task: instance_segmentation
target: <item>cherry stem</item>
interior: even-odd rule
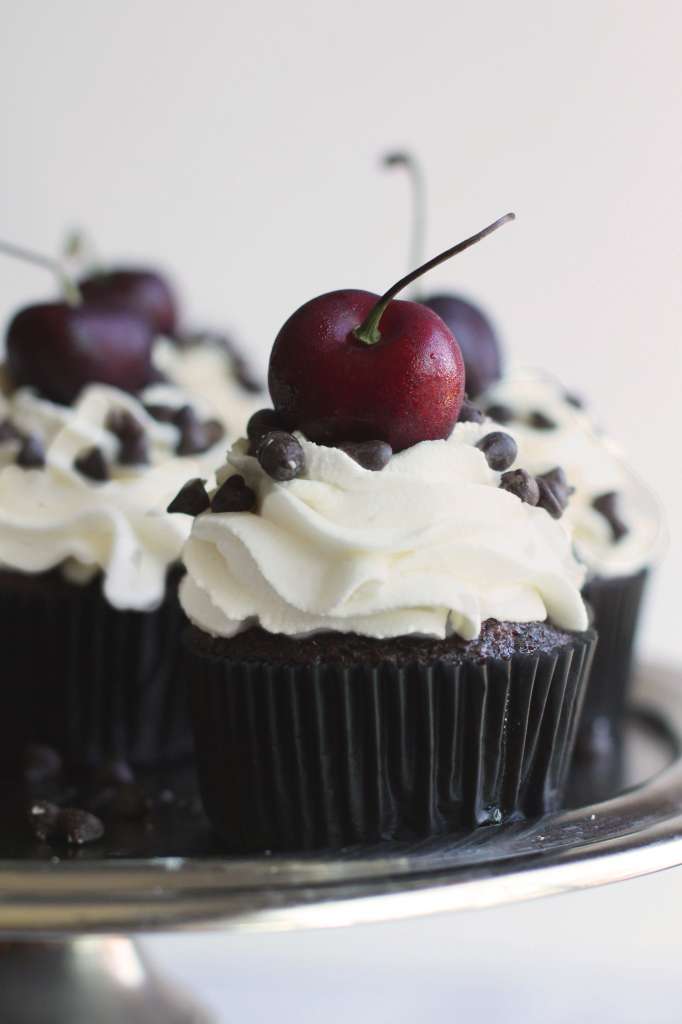
[[[44,268],[54,273],[57,277],[66,302],[72,306],[78,306],[82,301],[81,292],[73,278],[68,274],[58,260],[5,241],[0,241],[0,251],[7,255]]]
[[[361,325],[353,331],[354,336],[360,341],[368,345],[376,344],[381,338],[379,323],[388,305],[397,294],[419,277],[459,253],[479,242],[505,224],[515,219],[515,214],[511,211],[472,236],[439,254],[401,279],[381,296]]]
[[[65,237],[62,253],[62,259],[69,264],[74,264],[90,274],[102,273],[100,262],[96,249],[90,236],[80,228],[73,228]]]
[[[410,266],[418,265],[423,261],[425,245],[426,215],[426,209],[425,198],[426,194],[424,173],[421,165],[412,153],[405,151],[396,151],[384,155],[383,164],[387,167],[402,167],[407,171],[410,183],[412,198],[412,222],[410,246]],[[416,301],[419,297],[419,290],[415,289],[413,294]]]

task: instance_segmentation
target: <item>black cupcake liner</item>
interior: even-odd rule
[[[588,582],[583,590],[583,596],[593,610],[593,625],[599,637],[586,694],[576,749],[576,759],[592,759],[609,758],[621,732],[631,682],[637,627],[649,571],[645,569],[635,574],[612,578],[598,577]]]
[[[551,652],[459,664],[446,660],[399,665],[389,661],[351,666],[337,662],[285,665],[232,660],[207,653],[188,636],[188,673],[200,785],[207,815],[231,851],[323,849],[395,838],[409,840],[522,817],[534,817],[558,808],[564,790],[595,637],[592,631],[573,635]]]
[[[158,609],[150,612],[116,611],[102,595],[100,578],[85,586],[67,583],[58,572],[32,575],[0,571],[0,645],[3,667],[0,700],[0,758],[4,769],[16,767],[27,742],[55,747],[70,768],[87,767],[112,758],[135,764],[150,764],[178,758],[191,752],[192,743],[185,689],[178,669],[184,620],[177,597],[178,573],[169,575],[166,598]]]

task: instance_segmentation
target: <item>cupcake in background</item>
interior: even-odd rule
[[[546,813],[560,804],[570,762],[594,640],[581,594],[585,572],[572,553],[569,535],[541,503],[538,483],[518,464],[514,438],[489,422],[474,422],[463,404],[463,364],[458,345],[442,321],[421,304],[391,300],[407,279],[379,298],[363,291],[332,292],[303,305],[281,329],[271,355],[269,381],[275,408],[254,415],[245,438],[233,445],[210,500],[193,480],[173,503],[196,518],[183,556],[187,571],[180,599],[190,621],[187,668],[201,787],[207,814],[231,851],[289,850],[422,837]],[[502,224],[507,218],[440,257],[445,259]]]
[[[560,464],[572,491],[565,515],[579,560],[588,568],[584,594],[594,613],[594,622],[599,638],[577,747],[582,754],[608,752],[620,730],[627,699],[640,610],[647,579],[665,541],[665,528],[659,503],[631,471],[617,445],[597,429],[578,398],[570,394],[551,377],[538,371],[519,368],[510,372],[478,400],[488,415],[514,432],[523,465],[534,474],[545,474]]]
[[[148,402],[145,391],[153,378],[151,357],[155,334],[148,323],[129,312],[93,305],[72,294],[69,300],[27,306],[14,317],[8,329],[0,413],[0,631],[4,655],[0,757],[15,770],[28,742],[54,746],[71,767],[90,766],[108,758],[151,764],[189,752],[191,740],[184,699],[176,674],[180,612],[177,600],[180,551],[188,532],[185,518],[166,513],[167,503],[188,474],[207,479],[224,455],[227,443],[221,422],[203,416],[189,396],[176,393],[174,404]]]

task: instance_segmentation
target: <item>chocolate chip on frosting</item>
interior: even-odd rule
[[[572,392],[564,392],[564,400],[569,404],[575,408],[579,409],[583,409],[585,405],[584,400],[578,395]]]
[[[118,456],[118,461],[121,465],[132,466],[149,465],[149,453],[147,439],[144,433],[134,436],[128,436],[121,438]]]
[[[96,445],[85,450],[78,455],[74,461],[74,466],[78,471],[82,475],[96,482],[106,482],[109,478],[109,470],[102,450]]]
[[[251,440],[257,440],[261,439],[268,433],[274,430],[283,430],[287,425],[280,413],[273,409],[265,408],[257,411],[251,416],[247,424],[247,437]]]
[[[555,430],[558,424],[550,417],[540,410],[534,410],[529,417],[529,423],[533,428],[541,430]]]
[[[484,454],[491,469],[501,472],[508,469],[513,463],[517,456],[518,451],[516,442],[509,434],[499,431],[494,431],[484,436],[476,445]]]
[[[483,422],[485,417],[483,412],[473,403],[469,399],[467,395],[465,395],[458,417],[457,422],[473,422],[478,423]]]
[[[178,426],[181,435],[176,450],[177,454],[182,455],[200,454],[208,450],[223,434],[223,427],[215,420],[201,421],[192,406],[186,405],[176,412],[174,422]]]
[[[189,515],[195,517],[208,509],[210,505],[210,500],[205,487],[205,481],[200,478],[193,478],[186,483],[167,507],[168,513],[177,513]]]
[[[305,459],[303,449],[298,440],[290,433],[280,430],[275,430],[267,433],[260,443],[257,456],[259,462],[264,471],[275,480],[282,482],[292,480],[301,473],[304,467]]]
[[[536,477],[540,493],[538,505],[543,508],[554,518],[559,519],[566,509],[570,495],[574,492],[574,488],[569,485],[562,467],[556,467],[551,470]]]
[[[23,440],[16,459],[17,464],[24,468],[42,468],[45,464],[45,449],[42,441],[36,434],[29,434]]]
[[[630,531],[621,518],[618,511],[618,493],[613,492],[607,492],[594,498],[592,502],[593,507],[606,519],[611,530],[612,538],[616,543]]]
[[[127,410],[123,409],[112,409],[107,416],[105,423],[106,429],[115,435],[119,440],[123,440],[144,435],[144,428],[137,418]]]
[[[514,420],[514,412],[510,407],[501,403],[495,403],[487,407],[486,412],[487,416],[502,425],[508,424]]]
[[[363,468],[372,471],[380,471],[387,465],[393,454],[392,446],[383,441],[378,440],[374,441],[352,442],[339,443],[337,447],[348,455]]]
[[[153,404],[145,404],[144,408],[149,415],[158,422],[174,423],[178,412],[178,407],[161,404]]]
[[[540,489],[538,484],[534,477],[524,469],[520,468],[503,473],[500,482],[500,487],[512,493],[522,501],[533,506],[538,504],[540,496]]]
[[[231,512],[248,512],[254,509],[256,502],[255,492],[246,484],[244,478],[237,474],[230,477],[220,486],[211,499],[211,509],[212,513]]]

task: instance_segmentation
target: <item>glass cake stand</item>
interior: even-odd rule
[[[222,855],[202,814],[190,772],[152,781],[157,795],[149,818],[111,828],[102,842],[69,854],[40,844],[9,828],[0,833],[0,977],[0,1019],[22,1024],[43,1019],[36,1007],[52,1006],[52,1021],[140,1021],[189,1022],[207,1019],[150,972],[130,935],[151,929],[278,930],[337,926],[498,905],[628,879],[682,863],[682,670],[649,666],[639,672],[622,750],[615,756],[587,764],[574,772],[568,809],[531,822],[518,822],[411,844],[393,842],[320,855],[236,857]]]

